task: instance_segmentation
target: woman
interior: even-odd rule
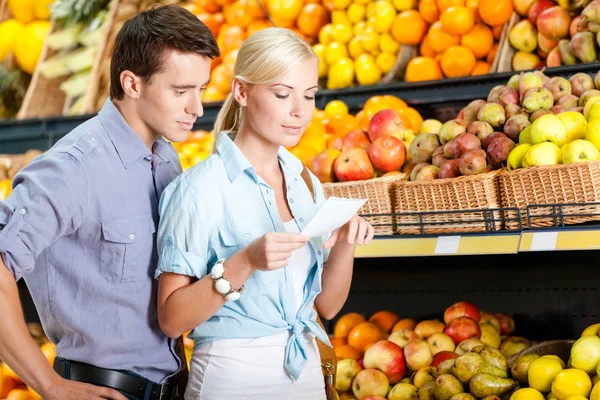
[[[340,311],[347,297],[351,281],[355,246],[370,243],[374,233],[372,226],[357,216],[328,237],[307,238],[299,234],[326,199],[321,184],[285,147],[296,145],[314,113],[318,76],[318,59],[308,44],[288,29],[268,28],[255,34],[246,41],[238,53],[231,92],[217,118],[214,131],[218,136],[215,153],[204,162],[188,170],[165,190],[160,205],[161,221],[158,234],[159,264],[156,274],[159,279],[158,312],[161,329],[173,339],[192,329],[190,336],[195,342],[190,377],[185,399],[325,399],[324,383],[315,336],[329,345],[326,333],[318,326],[314,306],[324,318],[331,319]],[[311,194],[310,186],[314,186],[315,198]]]

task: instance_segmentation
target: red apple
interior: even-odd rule
[[[463,341],[470,338],[475,338],[479,339],[481,336],[481,331],[478,322],[468,317],[463,316],[455,319],[450,322],[447,326],[444,333],[451,337],[455,344],[458,344]]]
[[[453,320],[459,317],[465,316],[479,322],[481,318],[479,309],[474,305],[470,303],[465,301],[461,301],[454,304],[445,310],[444,315],[444,321],[447,325]]]
[[[569,33],[572,38],[576,33],[580,32],[579,31],[579,26],[583,19],[583,16],[579,15],[572,19],[569,29]]]
[[[352,390],[357,399],[362,400],[369,395],[386,396],[389,390],[389,383],[387,378],[384,373],[376,369],[364,369],[358,373],[352,383]]]
[[[354,130],[345,135],[342,141],[342,152],[354,148],[361,148],[367,151],[367,147],[371,144],[371,140],[366,132],[361,130]]]
[[[364,357],[362,357],[356,360],[359,365],[361,369],[364,369]]]
[[[386,135],[378,138],[370,145],[367,151],[373,166],[384,172],[398,171],[405,162],[406,154],[406,150],[404,145],[401,140],[393,136]]]
[[[507,336],[511,334],[515,329],[515,323],[513,317],[505,313],[495,313],[494,316],[500,323],[500,333],[503,335]]]
[[[541,12],[545,10],[554,6],[555,4],[550,0],[536,0],[533,4],[528,11],[528,19],[533,25],[537,26],[537,20]]]
[[[406,368],[402,348],[393,342],[386,340],[381,340],[376,343],[367,349],[364,356],[364,366],[367,368],[374,368],[383,372],[388,379],[390,384],[394,384],[398,382],[403,378]]]
[[[417,339],[410,342],[405,346],[404,350],[404,354],[406,362],[410,370],[414,371],[418,371],[420,369],[431,365],[433,358],[429,345],[426,341],[421,339]]]
[[[326,149],[313,158],[311,171],[313,172],[322,183],[329,182],[334,182],[336,177],[333,168],[334,163],[341,153],[341,152],[335,149]]]
[[[558,40],[566,38],[569,36],[569,31],[571,20],[571,18],[567,10],[559,6],[553,6],[553,7],[546,9],[539,14],[537,21],[537,26],[540,34],[551,40]]]
[[[546,60],[546,66],[550,68],[551,67],[557,67],[562,65],[562,60],[560,52],[558,47],[552,49],[549,54]]]
[[[398,345],[399,347],[404,348],[410,341],[415,340],[420,338],[414,331],[407,329],[401,329],[392,333],[388,338],[388,340]]]
[[[370,179],[374,177],[374,170],[368,155],[366,151],[360,148],[354,148],[341,153],[334,163],[334,168],[335,174],[340,181],[354,181]]]
[[[452,351],[443,351],[436,354],[433,359],[433,363],[432,366],[437,368],[441,362],[445,361],[449,359],[453,359],[458,358],[458,354]]]
[[[417,335],[421,338],[424,339],[434,333],[439,332],[444,332],[445,325],[441,321],[433,320],[426,320],[419,322],[416,326],[414,330]]]
[[[378,111],[371,119],[369,126],[369,135],[372,141],[374,141],[381,136],[388,135],[405,128],[402,120],[396,111],[389,109]]]

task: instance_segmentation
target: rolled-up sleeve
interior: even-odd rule
[[[0,253],[6,266],[17,280],[31,272],[34,268],[37,257],[49,246],[59,238],[76,230],[81,224],[85,217],[87,182],[85,174],[78,160],[67,153],[46,153],[33,161],[18,173],[13,180],[13,191],[5,201],[0,201]]]
[[[200,198],[194,187],[188,184],[182,176],[169,185],[162,194],[159,209],[160,218],[157,241],[159,258],[158,265],[155,275],[156,280],[163,272],[168,272],[201,278],[207,274],[208,244],[208,215],[202,212],[202,207],[199,203]]]

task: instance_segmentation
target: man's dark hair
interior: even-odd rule
[[[173,50],[184,54],[193,53],[205,56],[212,59],[220,55],[216,40],[210,29],[188,10],[175,5],[156,7],[140,13],[133,17],[125,23],[117,35],[111,61],[111,80],[110,95],[113,100],[121,100],[125,96],[120,80],[120,76],[123,71],[128,70],[144,79],[144,83],[149,83],[153,74],[161,72],[168,51]]]

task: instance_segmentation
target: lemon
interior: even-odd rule
[[[377,1],[375,9],[375,25],[374,27],[377,32],[381,33],[385,33],[390,31],[394,20],[396,16],[396,11],[393,5],[387,2],[383,1]]]
[[[396,61],[396,56],[388,53],[380,53],[376,58],[375,64],[380,68],[383,74],[386,74],[391,71]]]
[[[336,42],[331,42],[327,47],[325,54],[325,58],[327,63],[330,67],[337,63],[340,60],[348,57],[348,53],[347,46],[344,44]]]
[[[375,1],[367,3],[367,7],[366,12],[367,19],[373,18],[376,16],[377,8],[377,3],[380,1]]]
[[[328,76],[327,89],[336,89],[348,87],[352,86],[354,79],[354,66],[352,60],[348,58],[343,58],[330,67]]]
[[[368,29],[361,35],[362,37],[361,44],[364,49],[369,52],[379,48],[379,35],[378,33]]]
[[[578,396],[572,396],[566,399],[567,400],[589,400],[586,397],[577,395]]]
[[[4,61],[8,55],[13,54],[14,46],[18,37],[20,36],[25,26],[20,22],[14,19],[8,19],[0,24],[0,38],[3,38],[0,42],[0,62]]]
[[[48,34],[50,29],[50,23],[47,21],[37,21],[29,24],[24,28],[21,35],[16,39],[14,52],[16,61],[21,69],[29,74],[33,74],[36,67],[43,48],[44,41]]]
[[[373,64],[375,63],[375,59],[372,55],[368,54],[363,54],[356,59],[355,63],[355,67],[362,63],[369,63]]]
[[[349,7],[347,11],[347,15],[349,20],[353,23],[357,23],[363,21],[365,17],[366,13],[366,9],[365,5],[356,3],[352,3]]]
[[[563,370],[561,363],[554,359],[545,357],[534,360],[530,365],[528,371],[528,381],[530,387],[544,393],[551,391],[552,383],[557,374]]]
[[[379,48],[382,52],[391,54],[396,55],[398,51],[400,46],[399,43],[394,40],[391,34],[387,33],[385,33],[380,36],[379,41]]]
[[[319,43],[325,45],[329,45],[332,41],[331,34],[333,30],[333,25],[329,24],[327,24],[320,29],[319,36]]]
[[[418,5],[418,1],[416,0],[393,0],[393,4],[397,11],[404,11],[413,9],[417,9]]]
[[[361,21],[353,25],[353,32],[355,36],[356,36],[360,35],[366,31],[367,25],[365,21]]]
[[[331,35],[334,42],[345,43],[349,42],[353,36],[352,30],[350,26],[345,24],[335,24],[333,28]]]
[[[348,45],[348,48],[350,55],[353,59],[357,59],[360,55],[365,54],[365,50],[362,48],[361,41],[362,39],[360,35],[353,38],[352,38]]]
[[[51,14],[50,7],[54,0],[36,0],[34,6],[34,14],[36,19],[39,20],[47,20],[50,18]]]
[[[530,388],[523,388],[516,391],[511,395],[510,400],[545,400],[543,394],[538,391],[534,389]]]
[[[343,24],[350,26],[353,24],[350,20],[346,11],[338,10],[334,10],[331,14],[331,21],[332,25]]]
[[[0,200],[4,200],[11,194],[12,188],[12,180],[8,179],[3,179],[5,180],[0,180]],[[1,370],[0,368],[0,372],[2,372]]]
[[[319,60],[319,67],[318,71],[319,75],[319,79],[327,76],[328,69],[328,65],[325,58],[326,47],[321,44],[317,44],[313,46],[313,49]]]
[[[592,388],[591,380],[588,374],[583,371],[576,369],[566,369],[557,374],[552,384],[551,392],[560,400],[565,400],[570,397],[575,396],[583,396],[585,399],[589,395]]]
[[[357,62],[355,66],[356,70],[356,79],[360,85],[373,85],[379,82],[381,78],[382,74],[381,68],[380,70],[374,62]]]
[[[21,23],[27,24],[35,20],[34,7],[36,0],[8,0],[8,5],[11,15]]]
[[[335,9],[338,10],[345,10],[352,2],[352,0],[333,0],[332,3]]]
[[[346,114],[348,114],[349,110],[348,107],[343,101],[339,100],[332,100],[326,104],[324,111],[327,116],[331,117],[335,115]]]

